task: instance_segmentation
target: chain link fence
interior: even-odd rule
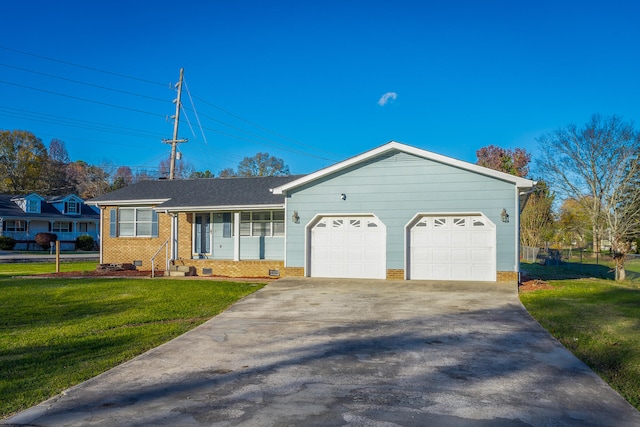
[[[611,278],[614,274],[614,268],[613,253],[605,252],[600,253],[578,249],[558,249],[521,246],[521,259],[526,262],[566,269],[594,277]],[[640,254],[628,254],[625,263],[625,268],[631,264],[640,264]]]

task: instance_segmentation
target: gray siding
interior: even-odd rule
[[[317,214],[353,214],[364,213],[375,214],[387,227],[387,269],[404,269],[404,242],[405,225],[418,213],[455,212],[482,212],[497,226],[497,271],[515,271],[515,224],[515,186],[510,183],[405,153],[398,152],[385,155],[316,181],[307,186],[294,189],[287,196],[286,233],[287,237],[286,264],[290,267],[304,267],[305,226]],[[512,220],[507,224],[500,222],[500,213],[504,207]],[[292,223],[291,216],[294,210],[300,215],[299,224]],[[346,200],[341,200],[341,193],[346,194]]]

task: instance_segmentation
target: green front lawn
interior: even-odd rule
[[[545,280],[554,288],[519,294],[521,301],[534,318],[565,346],[588,365],[633,405],[640,410],[640,284],[637,280],[618,283],[610,280],[578,277],[573,272],[534,264],[523,264],[522,268],[529,277]]]
[[[259,284],[225,282],[209,280],[131,279],[14,279],[9,276],[51,272],[51,265],[34,264],[0,264],[0,408],[0,419],[36,404],[60,392],[178,336],[216,315],[233,303],[263,286]],[[63,271],[95,269],[95,263],[76,263],[63,265]]]
[[[33,263],[7,263],[0,264],[0,278],[5,277],[28,275],[38,274],[53,273],[56,271],[55,266],[55,262],[35,262]],[[98,264],[94,261],[83,261],[79,262],[60,262],[60,272],[83,271],[94,271]]]

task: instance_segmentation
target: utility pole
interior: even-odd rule
[[[169,179],[173,180],[175,175],[175,169],[177,149],[177,144],[180,143],[187,142],[187,139],[178,139],[179,118],[181,106],[181,99],[182,87],[184,70],[182,67],[180,70],[179,82],[175,86],[177,89],[177,98],[173,101],[176,105],[175,115],[171,117],[174,119],[174,123],[173,140],[163,140],[162,143],[169,143],[172,145],[170,163],[170,172]]]

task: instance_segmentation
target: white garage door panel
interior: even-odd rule
[[[311,252],[309,256],[310,270],[310,275],[314,277],[357,278],[386,278],[386,230],[384,226],[377,218],[364,216],[360,217],[323,217],[311,228]]]
[[[410,270],[409,275],[411,279],[435,280],[496,281],[496,250],[495,225],[486,218],[480,215],[457,216],[449,215],[441,216],[426,216],[420,219],[410,230],[410,244],[409,253]]]

